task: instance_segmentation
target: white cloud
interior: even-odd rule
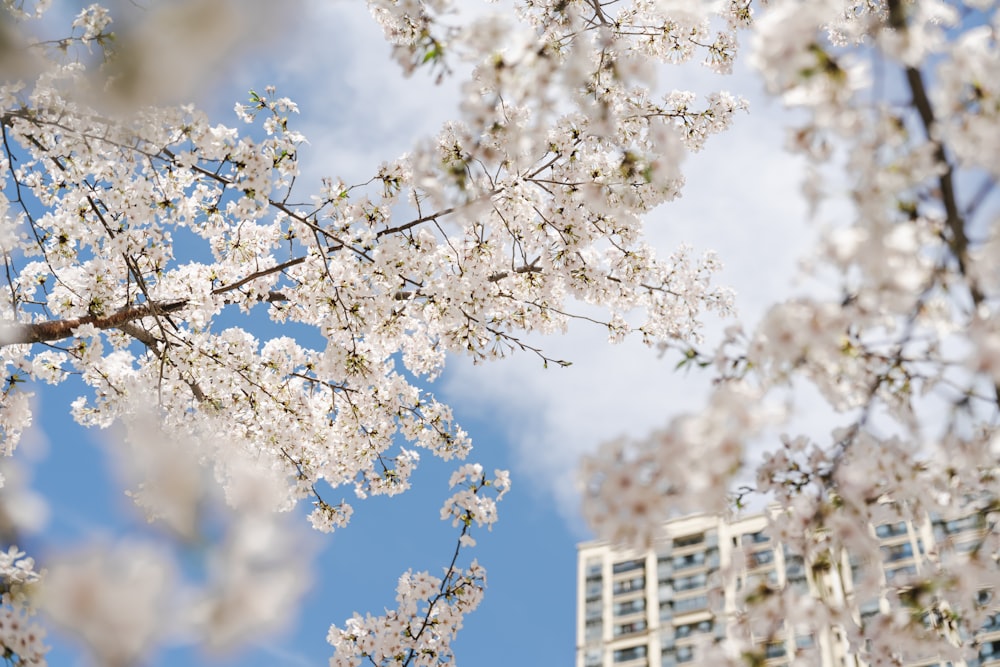
[[[411,149],[421,139],[436,134],[443,121],[457,117],[459,96],[455,79],[446,79],[438,86],[429,72],[421,70],[408,78],[403,76],[400,66],[390,59],[391,48],[364,3],[309,0],[306,4],[306,18],[286,40],[287,56],[279,65],[282,78],[303,111],[295,126],[310,140],[302,152],[302,163],[309,171],[303,175],[302,183],[308,190],[322,176],[342,177],[348,184],[369,180],[381,162],[394,159]]]

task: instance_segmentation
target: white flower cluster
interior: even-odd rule
[[[317,530],[327,533],[332,533],[337,527],[346,527],[350,521],[353,510],[352,506],[345,502],[342,502],[336,505],[331,505],[322,500],[318,500],[314,502],[316,506],[309,516],[310,524]]]
[[[82,31],[79,39],[86,44],[104,34],[105,29],[112,21],[109,11],[105,8],[97,4],[93,4],[80,11],[71,26]]]
[[[49,648],[44,644],[45,630],[30,619],[28,612],[21,606],[9,606],[5,604],[0,607],[0,647],[4,652],[4,656],[17,656],[19,665],[32,665],[43,667],[48,664],[45,656]]]
[[[24,587],[37,582],[40,577],[34,568],[35,564],[34,559],[29,557],[15,546],[10,546],[6,552],[0,552],[0,577],[3,581],[8,594],[17,599],[20,595]]]
[[[480,605],[486,582],[485,570],[474,561],[467,570],[456,569],[453,564],[443,579],[421,572],[414,574],[409,570],[400,577],[397,592],[398,608],[378,617],[356,615],[345,623],[343,628],[331,627],[327,639],[336,650],[330,661],[331,667],[357,667],[362,664],[371,664],[380,667],[411,665],[415,667],[435,667],[453,660],[451,643],[463,622],[463,617]]]
[[[0,602],[0,647],[4,656],[17,656],[18,664],[45,666],[47,662],[45,656],[49,648],[44,644],[45,630],[33,619],[34,611],[30,603],[32,593],[40,579],[39,573],[35,571],[35,561],[13,545],[5,552],[0,552],[0,582],[3,592]]]
[[[509,471],[495,470],[493,479],[487,479],[480,464],[464,464],[451,476],[450,487],[461,486],[460,490],[447,499],[441,510],[441,520],[451,519],[454,527],[463,526],[463,545],[474,546],[474,542],[466,534],[467,529],[474,523],[478,526],[486,526],[490,531],[498,518],[496,505],[510,489]],[[483,491],[488,488],[496,494],[492,498]]]

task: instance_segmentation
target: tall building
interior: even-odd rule
[[[857,565],[846,558],[841,567],[815,568],[772,541],[764,531],[768,518],[761,514],[735,520],[709,515],[692,515],[667,522],[662,539],[646,552],[617,549],[601,541],[581,544],[578,550],[577,667],[673,667],[698,661],[699,646],[724,637],[737,610],[738,592],[766,585],[773,590],[789,586],[811,593],[840,600],[861,624],[878,613],[886,603],[881,599],[855,600],[851,576],[857,576]],[[901,521],[872,527],[881,549],[880,575],[885,584],[928,567],[932,549],[970,550],[979,544],[985,525],[982,513],[951,521],[936,520],[920,525]],[[813,632],[787,618],[777,632],[753,638],[767,666],[779,667],[793,662],[824,667],[863,667],[863,663],[850,654],[843,629],[832,627]],[[913,667],[977,667],[1000,666],[1000,615],[993,616],[977,637],[979,657],[967,662],[943,663],[932,657],[911,663]],[[721,570],[735,573],[726,589],[719,588]]]

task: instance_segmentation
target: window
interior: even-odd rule
[[[884,562],[892,562],[912,557],[913,553],[912,544],[908,541],[901,544],[881,547]]]
[[[789,577],[786,582],[786,585],[794,591],[801,594],[806,594],[809,590],[809,585],[805,576],[797,576],[793,577]]]
[[[907,526],[905,521],[899,521],[901,522],[883,524],[876,527],[876,536],[883,539],[887,538],[907,534]]]
[[[613,585],[613,593],[617,595],[623,593],[645,589],[645,576],[640,576],[634,578],[615,581]]]
[[[968,516],[946,522],[944,525],[946,533],[951,534],[977,528],[981,528],[984,523],[984,519],[981,514],[977,513]]]
[[[617,663],[624,662],[646,657],[647,653],[647,647],[643,645],[636,646],[613,651],[613,662]]]
[[[748,555],[748,568],[754,568],[774,562],[774,552],[769,549],[758,551],[759,552],[754,552]]]
[[[601,649],[588,649],[585,655],[585,667],[600,667],[602,663],[602,654]]]
[[[683,591],[705,587],[707,583],[707,574],[703,572],[695,575],[684,577],[675,578],[673,585],[675,591]]]
[[[601,617],[603,604],[600,599],[596,600],[587,601],[585,608],[585,615],[588,620]]]
[[[702,595],[689,598],[684,598],[673,601],[673,611],[678,614],[706,608],[708,604],[706,596]]]
[[[614,626],[613,635],[617,637],[629,634],[633,634],[645,631],[647,627],[645,619],[642,619],[629,623]]]
[[[599,579],[602,575],[602,563],[599,561],[591,561],[587,563],[586,570],[586,577],[589,579]]]
[[[645,568],[645,559],[637,559],[616,563],[613,565],[612,570],[613,574],[619,574]]]
[[[675,655],[677,664],[694,661],[694,646],[682,646],[677,648]]]
[[[1000,639],[984,643],[980,648],[979,654],[980,660],[988,660],[992,659],[996,656],[1000,655]]]
[[[804,575],[804,561],[802,556],[794,555],[786,555],[785,562],[785,568],[786,574],[789,579]]]
[[[795,636],[795,643],[797,651],[802,651],[809,650],[815,647],[815,640],[812,634],[804,634]]]
[[[628,601],[615,603],[613,607],[613,612],[615,616],[622,616],[645,610],[646,606],[645,598],[638,598]]]
[[[682,625],[675,628],[675,638],[680,639],[696,634],[710,633],[713,628],[713,620],[704,620],[699,622]]]
[[[595,582],[587,582],[586,587],[586,599],[589,601],[600,598],[602,594],[602,584],[599,580]]]
[[[744,534],[742,538],[744,544],[761,544],[770,541],[770,537],[763,531],[758,531],[754,533]]]
[[[691,554],[683,555],[674,557],[672,563],[674,570],[678,570],[703,565],[706,559],[706,552],[700,551]]]
[[[701,533],[697,534],[675,538],[673,542],[674,548],[682,548],[702,543],[705,539],[705,533]]]
[[[588,641],[599,641],[602,637],[602,626],[601,619],[593,619],[586,621],[585,628],[585,639]]]
[[[862,617],[865,617],[880,613],[880,602],[878,598],[871,598],[859,607],[859,612]]]
[[[765,658],[770,659],[779,658],[785,656],[786,652],[785,646],[783,642],[769,642],[764,646]]]

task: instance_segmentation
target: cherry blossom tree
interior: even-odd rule
[[[677,417],[646,439],[610,442],[584,464],[585,511],[600,536],[641,547],[654,541],[662,522],[676,511],[731,511],[749,502],[771,502],[771,535],[816,568],[855,569],[847,595],[806,593],[768,584],[742,591],[745,612],[731,619],[727,640],[703,647],[703,664],[764,664],[766,642],[779,638],[786,618],[802,623],[808,633],[839,625],[849,655],[875,666],[978,659],[980,635],[997,620],[1000,546],[1000,433],[998,230],[995,192],[1000,131],[1000,20],[995,1],[778,1],[756,8],[750,58],[770,92],[800,111],[803,122],[789,131],[791,148],[809,160],[802,188],[822,225],[821,240],[806,264],[813,288],[771,307],[755,330],[732,326],[716,351],[670,342],[682,355],[681,362],[710,368],[718,379],[705,410]],[[886,581],[880,574],[883,555],[871,526],[904,520],[920,523],[968,518],[981,537],[958,548],[947,539],[923,545],[915,572]],[[815,424],[835,423],[833,429],[798,432],[804,416]],[[871,601],[878,613],[862,617],[856,611]]]
[[[541,365],[566,364],[534,345],[526,335],[560,331],[590,303],[606,314],[584,318],[606,329],[612,341],[633,333],[648,341],[697,345],[704,311],[730,312],[730,293],[709,282],[718,261],[683,249],[659,259],[642,238],[642,214],[680,194],[682,156],[727,127],[744,102],[721,92],[700,102],[689,92],[656,90],[657,65],[698,60],[727,72],[736,53],[736,30],[749,25],[749,8],[740,1],[716,7],[528,0],[478,16],[447,1],[372,0],[368,3],[405,73],[428,69],[433,78],[460,77],[464,100],[460,115],[434,138],[415,138],[411,153],[385,161],[367,182],[351,184],[332,176],[313,186],[301,185],[295,103],[267,86],[236,105],[237,128],[214,122],[192,105],[162,103],[194,61],[181,59],[181,71],[163,71],[157,48],[174,41],[198,54],[196,34],[231,31],[240,24],[222,2],[185,2],[151,10],[152,29],[114,36],[112,14],[95,4],[82,10],[56,40],[31,36],[48,3],[5,0],[5,68],[0,86],[0,239],[7,283],[0,293],[0,350],[5,370],[0,405],[0,432],[9,457],[32,422],[31,399],[37,385],[79,376],[90,390],[71,405],[75,421],[121,433],[115,450],[129,494],[150,519],[183,542],[199,536],[208,506],[218,520],[200,584],[187,581],[168,552],[142,541],[108,548],[101,544],[36,568],[33,558],[14,546],[0,560],[4,582],[0,640],[8,663],[44,664],[45,647],[36,612],[81,637],[101,665],[129,665],[179,634],[212,646],[231,646],[280,621],[306,587],[294,508],[312,506],[307,522],[323,533],[348,526],[353,506],[332,500],[348,488],[357,499],[405,492],[422,454],[462,462],[472,450],[470,437],[426,387],[452,354],[487,362],[515,352],[536,355]],[[377,617],[358,615],[330,631],[334,665],[438,665],[451,659],[450,640],[482,596],[486,570],[466,556],[476,530],[496,522],[496,504],[511,486],[507,473],[460,462],[441,514],[459,533],[443,577],[407,571],[398,581],[398,609]]]
[[[182,541],[198,534],[206,505],[223,518],[200,585],[186,583],[167,553],[142,542],[47,563],[44,573],[16,546],[0,558],[4,580],[0,638],[8,662],[42,664],[45,650],[36,612],[80,635],[102,664],[129,665],[179,632],[210,645],[231,645],[277,622],[304,588],[294,509],[307,504],[312,528],[327,532],[348,526],[353,507],[330,499],[349,488],[358,499],[406,492],[421,453],[459,462],[441,515],[459,534],[443,577],[409,571],[398,579],[397,609],[331,627],[332,665],[436,665],[451,660],[450,640],[482,596],[486,570],[467,556],[475,530],[493,523],[510,477],[467,462],[472,440],[427,388],[451,353],[487,362],[515,352],[536,355],[542,365],[565,363],[537,346],[530,334],[560,332],[574,317],[681,352],[683,362],[712,368],[719,378],[704,411],[677,417],[646,440],[611,442],[584,464],[585,512],[600,535],[645,546],[673,511],[728,511],[757,495],[776,502],[771,532],[810,563],[847,563],[874,574],[879,543],[864,526],[900,519],[975,516],[983,535],[970,552],[928,548],[917,574],[890,584],[873,575],[857,577],[852,596],[884,603],[876,617],[859,619],[842,599],[764,588],[750,592],[726,640],[705,648],[708,664],[760,664],[762,645],[786,617],[844,629],[849,651],[872,664],[895,664],[921,656],[969,657],[984,621],[996,614],[998,368],[995,182],[1000,85],[994,2],[773,0],[769,4],[582,0],[523,0],[479,14],[446,0],[369,0],[369,6],[404,72],[458,79],[464,98],[459,117],[400,157],[389,157],[367,182],[300,184],[298,107],[270,87],[237,104],[238,131],[189,106],[162,103],[154,39],[112,38],[112,15],[96,5],[83,9],[59,39],[27,38],[46,3],[5,0],[5,68],[0,97],[1,240],[7,285],[0,293],[0,350],[5,366],[0,423],[8,456],[30,424],[33,388],[79,375],[91,390],[72,405],[80,424],[119,429],[123,476],[138,507]],[[750,58],[770,90],[803,113],[790,144],[810,160],[803,191],[822,215],[826,198],[844,191],[850,213],[829,222],[809,266],[818,289],[774,306],[754,331],[732,326],[716,352],[706,350],[699,334],[704,311],[730,312],[731,295],[709,281],[718,261],[683,249],[660,259],[642,238],[642,214],[680,194],[683,156],[726,127],[745,103],[722,91],[700,102],[691,93],[658,89],[658,67],[700,60],[718,72],[730,71],[742,30],[749,30]],[[836,428],[828,433],[787,433],[803,387],[814,386]],[[214,3],[188,1],[181,22],[239,30]],[[766,453],[758,464],[748,447],[763,440]]]

